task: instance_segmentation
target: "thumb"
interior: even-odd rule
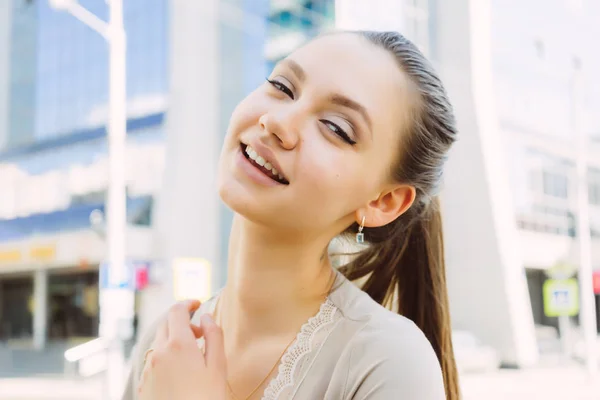
[[[211,368],[215,368],[223,372],[226,372],[226,360],[224,348],[224,339],[222,330],[209,315],[203,315],[201,318],[201,327],[205,341],[205,358],[207,366]]]

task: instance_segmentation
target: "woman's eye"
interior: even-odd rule
[[[338,136],[347,143],[351,145],[355,145],[356,143],[340,126],[330,121],[325,119],[321,119],[320,122],[324,124],[331,131]]]
[[[294,95],[291,89],[283,83],[277,80],[273,79],[267,79],[268,82],[274,87],[278,90],[284,93],[293,100],[294,99]]]

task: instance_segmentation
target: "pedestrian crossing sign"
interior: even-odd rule
[[[548,279],[543,286],[544,312],[547,317],[574,316],[579,313],[579,289],[577,279]]]

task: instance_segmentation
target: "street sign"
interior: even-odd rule
[[[127,262],[127,267],[125,273],[120,276],[113,273],[108,262],[103,262],[99,268],[99,283],[101,289],[122,289],[139,290],[144,289],[148,282],[148,271],[150,268],[150,262],[135,260]]]
[[[175,299],[178,301],[190,299],[196,299],[201,301],[205,301],[209,299],[211,295],[211,265],[207,260],[198,258],[180,258],[173,261],[173,291]]]
[[[593,273],[593,286],[594,294],[599,295],[600,295],[600,270],[595,270]]]
[[[543,286],[544,312],[547,317],[574,316],[579,313],[579,289],[577,279],[548,279]]]

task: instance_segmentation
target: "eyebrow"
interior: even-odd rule
[[[370,117],[365,107],[361,104],[347,97],[340,94],[334,94],[328,99],[331,103],[354,110],[360,114],[366,122],[370,130],[372,130],[372,122]],[[288,58],[281,60],[280,64],[286,66],[291,69],[298,79],[302,82],[306,80],[306,74],[303,68],[295,61],[291,59]]]
[[[293,60],[289,59],[283,59],[281,62],[282,65],[285,65],[292,70],[292,71],[302,83],[306,78],[306,74],[304,70],[298,63]]]
[[[354,110],[358,112],[363,117],[370,129],[372,129],[372,122],[368,113],[365,107],[359,103],[345,96],[338,94],[334,94],[330,97],[329,101],[334,104]]]

